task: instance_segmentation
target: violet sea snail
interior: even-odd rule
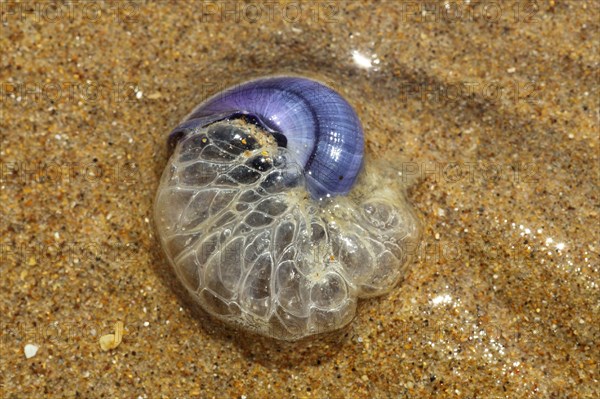
[[[387,293],[398,281],[406,269],[408,248],[418,239],[417,222],[396,181],[396,175],[363,161],[364,141],[360,121],[349,103],[331,88],[310,79],[284,76],[253,80],[218,93],[201,104],[170,133],[168,140],[172,153],[159,185],[154,208],[155,223],[164,250],[178,277],[202,308],[222,321],[277,339],[292,340],[337,329],[349,323],[355,314],[357,299]]]

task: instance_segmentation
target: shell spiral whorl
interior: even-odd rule
[[[334,91],[316,81],[293,77],[277,77],[251,81],[218,94],[200,105],[169,135],[173,153],[161,180],[155,203],[155,221],[162,245],[180,280],[204,309],[221,320],[275,338],[292,340],[342,327],[354,317],[357,298],[379,295],[390,290],[403,274],[409,247],[415,244],[418,234],[417,222],[393,177],[367,165],[362,171],[363,135],[359,120],[351,106]]]

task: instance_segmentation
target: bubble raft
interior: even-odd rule
[[[307,191],[304,172],[289,150],[278,146],[273,137],[255,125],[239,120],[226,120],[191,131],[178,141],[160,183],[154,209],[156,226],[163,247],[180,280],[204,310],[223,321],[263,335],[285,340],[296,340],[306,336],[334,330],[348,324],[355,315],[357,299],[387,293],[401,278],[418,237],[417,222],[393,174],[366,166],[349,195],[314,201]]]

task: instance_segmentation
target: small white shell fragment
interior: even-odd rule
[[[24,348],[24,353],[26,358],[28,359],[33,357],[36,355],[39,348],[37,345],[31,344],[26,344]]]
[[[108,334],[100,337],[99,342],[102,350],[107,351],[116,348],[120,344],[122,340],[123,330],[123,322],[119,321],[115,323],[115,334]]]

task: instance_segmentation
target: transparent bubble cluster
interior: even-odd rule
[[[416,221],[400,190],[396,188],[392,178],[374,171],[364,170],[349,196],[313,200],[306,190],[302,167],[294,162],[294,154],[276,145],[271,137],[256,126],[236,120],[218,122],[189,133],[178,142],[161,180],[155,204],[155,221],[162,245],[179,278],[204,310],[224,321],[261,334],[285,340],[294,340],[310,335],[337,329],[349,323],[355,314],[357,299],[379,295],[389,291],[403,275],[411,248],[417,240],[418,230]]]

